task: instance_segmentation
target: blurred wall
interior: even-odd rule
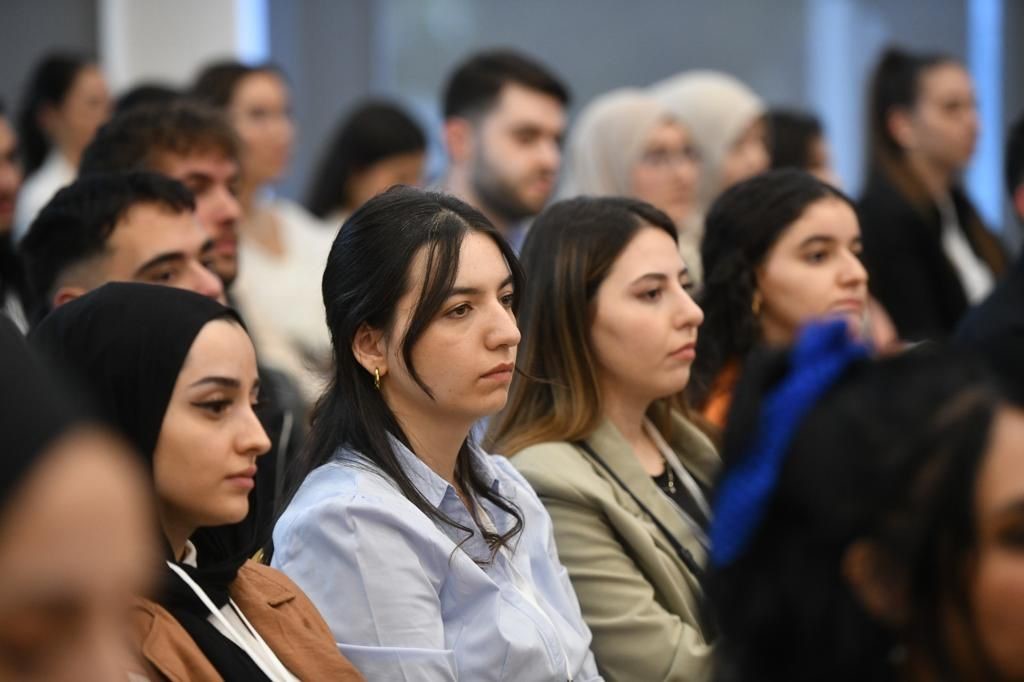
[[[511,45],[536,55],[563,76],[573,89],[573,111],[601,92],[624,85],[644,85],[688,68],[713,68],[729,71],[747,82],[772,105],[806,107],[822,116],[833,145],[835,163],[846,188],[855,194],[863,178],[865,97],[868,75],[881,47],[893,40],[910,48],[946,52],[969,61],[971,10],[985,4],[1001,14],[1002,39],[997,128],[983,131],[1000,147],[1008,125],[1024,107],[1024,44],[1018,39],[1024,24],[1024,1],[1018,0],[723,0],[558,0],[241,0],[203,0],[212,8],[196,31],[236,30],[211,18],[226,11],[240,21],[253,12],[266,33],[266,54],[285,69],[292,85],[299,138],[290,174],[279,186],[283,195],[302,197],[314,166],[338,118],[358,99],[371,94],[393,97],[410,108],[429,128],[433,141],[430,169],[435,175],[443,171],[444,155],[439,145],[439,94],[445,77],[455,63],[474,50],[495,45]],[[61,44],[96,50],[97,0],[4,0],[0,39],[8,56],[0,65],[0,92],[10,101],[34,59],[48,47]],[[190,68],[195,58],[187,42],[176,46],[182,57],[166,68]],[[160,0],[99,0],[109,4],[154,3]]]
[[[98,49],[97,22],[97,0],[3,0],[0,9],[0,43],[3,47],[0,62],[0,94],[10,111],[16,111],[21,93],[32,67],[41,56],[54,49],[68,49],[96,56]]]

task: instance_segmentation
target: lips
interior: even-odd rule
[[[258,470],[256,465],[251,465],[251,466],[242,471],[229,476],[227,477],[232,480],[239,479],[253,479],[255,476]]]
[[[851,298],[849,299],[842,299],[832,304],[830,310],[834,312],[845,313],[852,313],[859,314],[863,312],[865,307],[865,302],[860,299]]]
[[[694,360],[696,353],[696,341],[691,341],[669,353],[669,356],[677,359],[688,360]]]
[[[482,375],[481,378],[487,379],[506,380],[510,380],[514,370],[514,365],[510,363],[502,363],[492,368]]]

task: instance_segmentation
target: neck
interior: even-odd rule
[[[643,424],[647,410],[650,406],[650,401],[640,400],[613,390],[603,389],[601,396],[604,416],[617,428],[620,433],[636,452],[640,445],[646,443],[648,437],[644,431]]]
[[[187,541],[197,529],[193,526],[173,517],[173,515],[161,511],[161,523],[164,534],[169,544],[176,561],[180,561],[184,554]]]
[[[261,185],[248,181],[240,180],[237,198],[243,213],[243,217],[251,216],[254,212],[256,204],[256,199]]]
[[[83,149],[73,148],[68,146],[64,146],[59,149],[61,155],[71,167],[77,169],[80,163],[82,153]]]
[[[463,422],[451,423],[432,415],[414,414],[408,413],[402,414],[395,410],[395,415],[403,431],[408,438],[413,452],[433,471],[449,483],[455,485],[455,471],[459,453],[472,425]]]
[[[452,167],[443,184],[444,191],[461,199],[475,208],[485,215],[495,228],[504,238],[508,239],[509,222],[494,212],[491,208],[484,204],[473,189],[468,169],[461,167]]]
[[[925,188],[931,198],[936,199],[941,198],[948,194],[953,182],[953,174],[947,170],[940,168],[924,159],[912,154],[907,156],[907,161],[912,171]]]

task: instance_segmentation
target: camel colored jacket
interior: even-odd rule
[[[552,517],[558,554],[568,571],[593,639],[591,647],[601,673],[607,681],[698,681],[710,679],[712,647],[700,626],[698,601],[703,590],[662,532],[609,473],[570,442],[549,442],[527,448],[511,458],[513,464],[533,486]],[[619,431],[606,419],[586,442],[701,565],[707,555],[675,506],[648,475]],[[707,437],[679,415],[673,415],[671,437],[666,439],[686,469],[701,483],[709,488],[721,460]]]
[[[283,574],[269,567],[250,561],[243,565],[230,589],[231,597],[266,643],[293,675],[304,681],[328,680],[346,682],[357,682],[365,679],[338,650],[330,630],[313,604],[297,586]],[[135,612],[135,633],[148,669],[142,674],[152,680],[166,679],[175,682],[222,682],[222,678],[188,634],[168,612],[156,603],[140,599]]]

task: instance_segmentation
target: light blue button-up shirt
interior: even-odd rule
[[[311,472],[275,527],[273,565],[291,577],[315,603],[334,633],[339,649],[368,679],[406,682],[453,680],[480,682],[492,680],[565,681],[569,672],[576,681],[601,680],[589,647],[591,638],[566,572],[558,560],[549,516],[528,483],[503,459],[472,449],[472,465],[481,478],[519,507],[525,523],[510,552],[502,551],[490,564],[491,551],[478,530],[458,548],[466,533],[432,521],[403,496],[395,484],[358,453],[341,449],[332,461]],[[427,501],[459,524],[476,529],[477,525],[453,488],[403,445],[392,440],[404,470]],[[479,501],[500,534],[511,528],[516,519],[486,500]]]

